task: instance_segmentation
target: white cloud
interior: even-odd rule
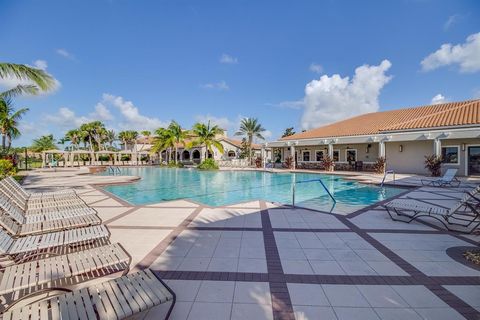
[[[467,37],[466,42],[462,44],[453,45],[448,43],[441,45],[440,49],[431,54],[421,61],[422,69],[425,71],[430,71],[443,66],[454,65],[459,65],[460,69],[460,72],[469,73],[480,71],[480,31],[479,33],[473,34]]]
[[[319,74],[323,72],[323,66],[319,64],[315,63],[311,63],[309,67],[309,69],[310,71],[315,73],[319,73]]]
[[[2,88],[6,90],[13,88],[19,85],[36,85],[33,81],[23,79],[19,79],[13,76],[8,76],[6,77],[0,78],[0,91],[3,91]],[[38,59],[34,61],[32,66],[28,65],[31,67],[43,70],[48,74],[47,69],[48,65],[45,60]],[[52,89],[48,91],[39,91],[38,95],[48,95],[53,93],[57,91],[61,87],[61,83],[57,79],[53,78],[54,84]]]
[[[141,114],[136,106],[130,101],[125,100],[123,97],[105,93],[102,96],[102,103],[105,104],[109,103],[110,104],[117,108],[125,120],[119,124],[120,128],[124,129],[135,130],[154,130],[160,127],[168,126],[168,122],[164,122],[157,118],[153,117],[149,117]]]
[[[448,101],[442,94],[438,94],[434,96],[431,100],[431,104],[440,104],[448,102]]]
[[[220,58],[219,62],[223,64],[237,64],[238,62],[238,58],[232,56],[228,54],[222,54],[222,56]]]
[[[113,120],[114,118],[112,114],[108,108],[103,103],[99,102],[95,107],[95,111],[94,112],[90,114],[90,117],[96,120],[104,121]]]
[[[209,120],[213,125],[217,125],[221,128],[228,131],[228,130],[232,129],[233,122],[228,119],[229,118],[223,117],[216,117],[209,114],[205,115],[198,115],[195,117],[195,121],[202,123],[208,123]]]
[[[377,66],[363,65],[355,69],[355,74],[353,78],[346,77],[342,78],[338,73],[331,76],[324,75],[318,80],[313,80],[306,85],[304,101],[305,109],[302,117],[301,124],[303,129],[309,129],[361,114],[378,111],[379,107],[378,97],[382,88],[391,80],[391,76],[385,74],[392,65],[388,60],[384,60]]]
[[[460,20],[462,16],[459,14],[456,14],[449,16],[446,22],[445,22],[443,27],[445,31],[449,29]]]
[[[83,124],[94,120],[90,119],[92,118],[77,115],[74,111],[67,107],[59,107],[57,114],[50,114],[45,116],[45,121],[48,123],[53,124],[61,128],[66,129],[71,129],[76,128]]]
[[[200,87],[206,89],[214,90],[225,91],[230,89],[226,82],[222,80],[222,81],[211,83],[202,84]]]
[[[61,56],[68,59],[73,60],[75,60],[75,56],[71,53],[67,51],[67,50],[63,48],[58,48],[60,49],[56,49],[56,53]]]
[[[295,100],[291,101],[283,101],[279,103],[267,103],[264,105],[271,106],[281,108],[292,109],[297,110],[302,108],[305,104],[303,100]]]
[[[46,70],[48,66],[47,62],[44,60],[39,60],[41,59],[34,61],[34,66],[39,69],[44,70]]]

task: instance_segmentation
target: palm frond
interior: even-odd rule
[[[22,80],[30,80],[34,82],[41,90],[46,91],[53,89],[55,86],[55,82],[54,78],[43,70],[31,67],[21,64],[8,63],[0,62],[0,78],[13,77]]]
[[[17,85],[17,86],[6,91],[0,93],[0,98],[9,99],[18,96],[26,94],[29,95],[36,95],[38,92],[38,87],[34,85]]]

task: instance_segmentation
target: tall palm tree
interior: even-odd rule
[[[172,131],[167,128],[158,128],[155,132],[156,136],[154,140],[154,143],[151,150],[155,153],[160,153],[165,150],[168,152],[167,158],[167,162],[171,160],[171,149],[174,147],[175,143],[175,138]]]
[[[81,133],[79,129],[71,129],[73,130],[69,130],[65,135],[65,138],[71,143],[73,150],[78,149],[79,143],[81,142],[82,138],[82,137]]]
[[[144,130],[140,132],[141,135],[148,138],[149,136],[150,138],[151,133],[152,132],[148,130]]]
[[[127,141],[128,135],[127,131],[120,131],[118,135],[118,139],[122,141],[124,146],[124,149],[126,152],[127,148]]]
[[[248,148],[248,155],[249,163],[252,164],[252,148],[253,138],[256,138],[264,140],[262,134],[265,130],[261,125],[256,118],[245,118],[241,120],[241,121],[239,130],[234,134],[236,135],[243,136],[247,138]]]
[[[11,146],[12,139],[16,138],[21,134],[18,128],[18,123],[21,119],[24,114],[30,109],[26,108],[23,108],[15,111],[13,104],[11,99],[7,98],[8,99],[0,99],[0,130],[2,137],[2,154],[7,154]]]
[[[45,135],[33,140],[33,145],[32,143],[31,149],[35,152],[41,152],[46,150],[57,149],[57,147],[55,144],[55,140],[52,134],[48,135]]]
[[[187,136],[187,131],[183,130],[179,124],[175,121],[172,121],[169,126],[168,129],[170,131],[174,141],[175,157],[175,163],[177,163],[178,157],[177,152],[178,154],[178,145],[180,144],[184,144],[185,140]]]
[[[190,149],[192,146],[203,145],[206,147],[205,155],[205,159],[209,158],[208,157],[208,150],[213,154],[214,153],[213,148],[214,147],[219,150],[219,152],[223,154],[224,150],[223,146],[217,138],[217,136],[222,135],[224,131],[223,129],[216,125],[211,125],[209,120],[207,124],[201,123],[196,123],[193,127],[191,132],[195,138],[188,144]]]
[[[27,66],[22,64],[18,64],[10,63],[0,62],[0,78],[5,78],[12,77],[16,78],[20,80],[28,80],[32,81],[35,85],[37,87],[44,91],[47,91],[55,87],[55,81],[52,76],[47,73],[43,70]],[[16,87],[18,91],[31,90],[33,91],[28,93],[33,93],[34,90],[31,85],[29,86],[24,86]]]
[[[106,143],[108,143],[110,147],[110,149],[113,149],[113,145],[115,141],[117,138],[116,134],[114,130],[108,130],[106,133],[106,140],[105,138]]]
[[[105,130],[105,126],[102,122],[98,121],[94,121],[92,122],[86,123],[81,125],[80,128],[80,132],[81,130],[84,134],[86,140],[87,138],[89,145],[90,151],[94,151],[96,145],[98,149],[100,149],[101,137]]]

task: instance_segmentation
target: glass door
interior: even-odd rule
[[[480,146],[469,146],[468,149],[467,161],[468,169],[468,175],[480,175]]]

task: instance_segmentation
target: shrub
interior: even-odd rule
[[[291,156],[287,157],[285,160],[285,164],[286,168],[291,169],[293,168],[293,157]]]
[[[261,157],[257,157],[255,160],[256,169],[257,168],[262,168],[262,162],[263,162]]]
[[[333,171],[334,167],[335,164],[333,160],[329,155],[325,155],[322,162],[325,171]]]
[[[386,158],[384,157],[380,157],[378,158],[377,158],[376,162],[374,165],[374,169],[376,173],[381,174],[385,173],[386,165]]]
[[[173,162],[175,161],[170,161],[167,165],[168,168],[182,168],[184,167],[183,163],[178,162],[178,163]]]
[[[437,177],[441,175],[441,170],[442,158],[439,156],[433,155],[429,155],[431,156],[425,156],[425,168],[428,169],[433,177]]]
[[[129,161],[131,160],[131,156],[129,155],[122,155],[121,157],[121,161]]]
[[[0,178],[4,178],[7,176],[9,176],[15,174],[16,170],[16,169],[13,165],[12,161],[5,159],[0,159]]]
[[[198,169],[203,170],[218,170],[219,168],[217,164],[214,159],[205,159],[201,164],[197,166]]]
[[[110,161],[110,156],[106,155],[100,155],[99,157],[98,155],[98,160],[101,161]]]

